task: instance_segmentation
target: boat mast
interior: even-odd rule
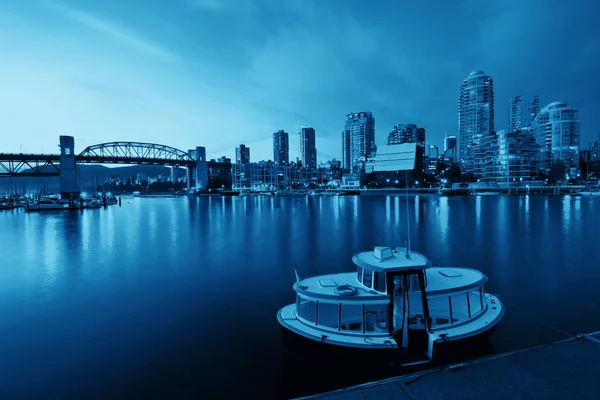
[[[409,210],[408,189],[408,171],[405,171],[405,185],[406,203],[406,207],[407,233],[406,254],[406,258],[410,260],[410,223]]]

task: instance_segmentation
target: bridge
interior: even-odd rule
[[[60,154],[28,154],[0,153],[0,177],[13,176],[23,177],[60,176],[61,194],[69,198],[80,195],[77,165],[81,163],[112,164],[129,164],[186,167],[188,172],[188,190],[195,182],[195,187],[199,189],[206,189],[208,180],[206,154],[205,148],[200,146],[187,152],[168,146],[159,144],[138,142],[112,142],[99,144],[87,147],[79,154],[75,156],[74,145],[74,136],[60,136]]]

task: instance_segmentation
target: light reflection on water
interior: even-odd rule
[[[253,393],[256,398],[273,398],[281,377],[281,350],[275,314],[280,307],[294,301],[292,259],[296,262],[303,276],[354,270],[350,259],[357,250],[369,250],[376,245],[401,245],[406,233],[406,197],[383,197],[303,197],[174,198],[124,199],[123,205],[74,213],[0,213],[0,352],[3,362],[2,391],[9,397],[33,397],[36,390],[56,399],[75,391],[111,399],[126,391],[136,397],[165,396],[183,386],[192,394],[221,393],[225,386],[231,398]],[[485,288],[517,302],[529,312],[572,333],[600,330],[597,319],[590,318],[600,307],[596,283],[600,278],[600,256],[597,229],[600,223],[596,198],[480,196],[461,198],[421,196],[408,198],[412,248],[428,256],[436,264],[451,264],[480,269],[490,278]],[[491,339],[497,351],[505,351],[563,338],[513,309],[507,309],[507,316]],[[306,395],[313,377],[309,369],[289,381],[296,391],[281,397]],[[108,387],[103,383],[121,375],[121,384]]]

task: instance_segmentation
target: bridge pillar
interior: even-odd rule
[[[189,166],[187,168],[187,187],[188,191],[192,188],[193,172],[193,167]]]
[[[66,198],[74,198],[79,196],[80,191],[78,177],[77,164],[75,159],[74,144],[74,137],[60,135],[60,183],[61,197]]]
[[[195,156],[196,163],[195,172],[195,185],[196,189],[201,190],[207,189],[208,183],[208,177],[206,157],[206,151],[205,147],[196,147]]]

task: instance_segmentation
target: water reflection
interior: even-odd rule
[[[44,268],[45,272],[44,281],[44,286],[54,286],[56,279],[58,246],[59,244],[57,236],[58,232],[56,219],[52,217],[47,217],[44,222],[44,228],[42,236],[43,239],[42,254],[44,258]]]
[[[562,202],[563,218],[563,229],[565,233],[568,233],[571,229],[571,196],[563,196]]]
[[[441,244],[444,248],[448,246],[449,224],[449,213],[450,209],[449,208],[448,197],[440,197],[438,204],[438,212],[440,228],[440,234],[441,232],[440,238]]]
[[[481,225],[481,208],[482,196],[475,196],[475,212],[476,226],[478,229],[478,231],[480,231]]]
[[[580,224],[581,220],[581,197],[575,197],[574,202],[574,225],[577,226]]]
[[[334,200],[332,203],[333,215],[334,219],[336,222],[339,221],[340,213],[340,196],[336,196],[335,195]]]
[[[418,195],[416,195],[414,199],[414,204],[415,218],[416,224],[419,224],[419,217],[420,217],[419,213],[420,199]]]
[[[395,225],[398,225],[400,222],[400,198],[397,196],[395,196],[394,199],[394,209]]]
[[[388,194],[386,197],[386,222],[390,222],[391,220],[391,198]]]

